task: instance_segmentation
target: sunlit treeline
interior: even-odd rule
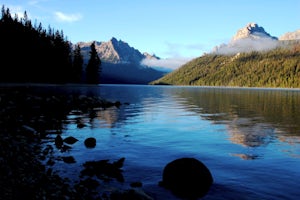
[[[187,63],[177,70],[152,83],[155,84],[187,85],[216,86],[228,86],[251,87],[273,87],[296,88],[300,88],[300,41],[291,41],[282,43],[282,46],[272,50],[266,51],[255,51],[244,53],[238,53],[234,55],[228,55],[206,54]]]

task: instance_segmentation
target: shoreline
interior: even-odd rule
[[[207,86],[187,85],[166,85],[136,84],[77,84],[69,83],[61,84],[41,83],[0,83],[0,88],[19,87],[76,87],[99,87],[107,85],[112,86],[141,86],[158,87],[156,86],[163,87],[180,87],[201,88],[205,88],[226,89],[238,89],[259,90],[272,90],[281,91],[279,90],[288,91],[299,91],[300,93],[300,88],[291,88],[271,87],[257,87],[237,86]]]
[[[153,199],[144,192],[139,184],[127,189],[114,188],[110,193],[100,192],[96,190],[101,184],[102,179],[96,180],[88,175],[93,172],[89,167],[84,171],[87,175],[74,185],[71,180],[61,177],[58,172],[52,170],[51,165],[59,159],[63,159],[65,163],[72,163],[72,155],[60,158],[53,157],[52,152],[58,142],[56,141],[44,148],[41,143],[43,139],[47,138],[49,134],[49,130],[58,137],[63,133],[62,129],[64,116],[71,110],[75,110],[83,113],[91,111],[95,108],[105,109],[114,106],[120,106],[120,102],[111,102],[95,97],[91,97],[83,95],[78,96],[73,94],[69,95],[51,95],[46,94],[38,95],[30,93],[26,88],[22,89],[0,91],[0,101],[2,106],[0,110],[0,144],[1,148],[0,153],[0,188],[1,190],[0,199],[12,200],[17,199],[47,199],[51,200],[64,199],[99,199],[112,200],[129,196],[139,199]],[[109,171],[103,173],[104,181],[111,179],[120,178],[122,175],[122,161],[125,159],[120,159],[116,168],[116,164],[103,161],[99,162]],[[70,141],[64,140],[61,144],[67,148],[69,143],[75,142],[73,137]],[[98,164],[98,161],[94,163]]]

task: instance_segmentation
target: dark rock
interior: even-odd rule
[[[160,185],[170,190],[177,196],[183,198],[196,199],[205,196],[209,190],[213,182],[213,178],[208,168],[200,161],[196,159],[192,158],[181,158],[175,160],[171,162],[166,165],[163,171],[163,179],[160,183]]]
[[[86,125],[83,123],[78,123],[77,126],[77,128],[84,128]]]
[[[49,159],[46,163],[47,165],[52,166],[56,163],[55,162],[53,159]]]
[[[121,191],[115,191],[110,195],[110,199],[113,200],[153,200],[153,198],[151,197],[143,191],[142,190],[130,189],[129,190]]]
[[[117,168],[122,168],[125,160],[124,156],[123,158],[121,158],[117,161],[113,162],[113,165]]]
[[[64,142],[68,144],[73,144],[77,142],[79,140],[71,136],[70,136],[68,137],[64,139],[63,138],[63,142]]]
[[[91,137],[89,138],[87,138],[84,142],[85,146],[88,148],[94,148],[96,145],[96,139]]]
[[[89,189],[95,189],[100,185],[98,181],[91,178],[88,178],[84,180],[81,180],[79,184]]]
[[[61,146],[60,150],[61,152],[65,152],[69,151],[72,147],[64,144],[64,145]]]
[[[62,160],[66,163],[71,164],[72,163],[76,163],[76,161],[73,156],[65,156],[61,158],[63,159]]]
[[[116,166],[115,162],[113,163],[109,163],[109,160],[101,160],[97,161],[88,161],[83,164],[84,168],[81,172],[81,176],[89,176],[91,177],[95,175],[100,179],[109,181],[111,178],[115,178],[116,180],[120,182],[124,182],[124,178],[122,174],[122,169],[121,171],[120,166]],[[123,160],[124,162],[124,159],[122,158],[118,161]]]
[[[61,136],[59,135],[57,135],[55,139],[55,144],[57,148],[61,148],[63,144],[63,140]]]
[[[134,182],[130,183],[130,186],[134,188],[141,187],[142,187],[142,182],[137,181],[139,182]]]
[[[115,104],[115,105],[118,109],[121,105],[121,102],[120,101],[116,101]]]

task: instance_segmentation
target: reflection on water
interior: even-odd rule
[[[230,140],[234,143],[252,147],[269,144],[274,139],[279,137],[284,138],[288,137],[299,138],[300,136],[300,92],[291,90],[278,90],[256,89],[221,89],[217,88],[201,89],[193,88],[191,89],[181,90],[175,94],[181,97],[186,97],[187,100],[186,105],[195,105],[202,109],[198,109],[199,115],[204,119],[212,121],[216,123],[226,124],[230,136]]]
[[[254,89],[248,88],[243,89],[235,88],[217,88],[195,87],[171,87],[165,86],[161,87],[143,86],[124,86],[104,85],[99,91],[92,88],[77,88],[77,92],[94,95],[98,95],[115,100],[121,100],[124,102],[130,102],[131,106],[95,111],[94,116],[90,116],[90,121],[91,127],[104,128],[102,127],[111,128],[126,123],[130,123],[132,119],[136,120],[137,116],[144,115],[143,121],[149,112],[160,112],[159,109],[165,109],[165,106],[171,108],[175,103],[177,107],[181,107],[187,111],[198,114],[201,119],[210,121],[213,124],[226,126],[229,142],[247,147],[254,147],[265,146],[271,143],[275,140],[294,145],[299,145],[300,131],[300,94],[299,90]],[[247,154],[231,154],[246,159],[255,159],[260,157],[257,155]],[[294,154],[298,152],[289,152]]]
[[[230,122],[229,122],[227,126],[229,135],[230,135],[230,139],[233,143],[251,147],[255,147],[263,145],[266,145],[272,141],[274,134],[273,128],[269,125],[261,123],[254,122],[248,119],[238,118],[237,118]]]
[[[94,120],[94,121],[99,123],[99,126],[96,128],[113,128],[115,123],[119,120],[118,110],[117,109],[119,108],[113,107],[111,108],[107,108],[109,109],[102,110],[95,112],[95,116],[97,120],[98,121]]]
[[[157,134],[166,134],[161,140],[155,141],[155,145],[176,145],[178,150],[187,150],[203,148],[205,153],[214,152],[209,154],[211,159],[221,163],[219,168],[213,168],[218,184],[212,189],[212,193],[204,199],[294,199],[299,193],[292,182],[300,177],[299,171],[300,161],[300,90],[285,90],[222,88],[180,87],[136,87],[132,86],[118,89],[108,87],[101,90],[109,98],[119,98],[132,103],[129,107],[119,109],[119,113],[134,110],[135,114],[131,116],[124,114],[116,123],[120,124],[151,122],[149,129],[157,131]],[[188,141],[189,147],[182,148],[186,143],[181,144],[178,140]],[[152,134],[147,138],[151,142],[155,139],[156,135]],[[124,91],[131,96],[121,96],[119,90]],[[225,187],[229,190],[214,192],[214,190]],[[233,159],[237,157],[248,163],[242,163]],[[169,136],[168,131],[173,132],[173,136]],[[187,134],[184,138],[177,134]],[[168,152],[161,150],[161,155]],[[162,131],[158,128],[164,124]],[[162,142],[162,140],[169,140],[169,142]],[[205,124],[206,120],[211,124]],[[177,141],[172,139],[178,137]],[[231,145],[224,141],[229,141]]]

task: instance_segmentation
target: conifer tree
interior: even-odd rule
[[[72,82],[76,83],[80,83],[81,81],[82,75],[83,61],[83,57],[81,53],[81,50],[79,45],[76,45],[74,51],[73,60],[72,77]]]
[[[101,61],[96,50],[95,45],[95,41],[91,43],[90,50],[90,56],[86,69],[86,83],[91,84],[99,84],[100,82],[100,76],[99,76],[101,72]]]

